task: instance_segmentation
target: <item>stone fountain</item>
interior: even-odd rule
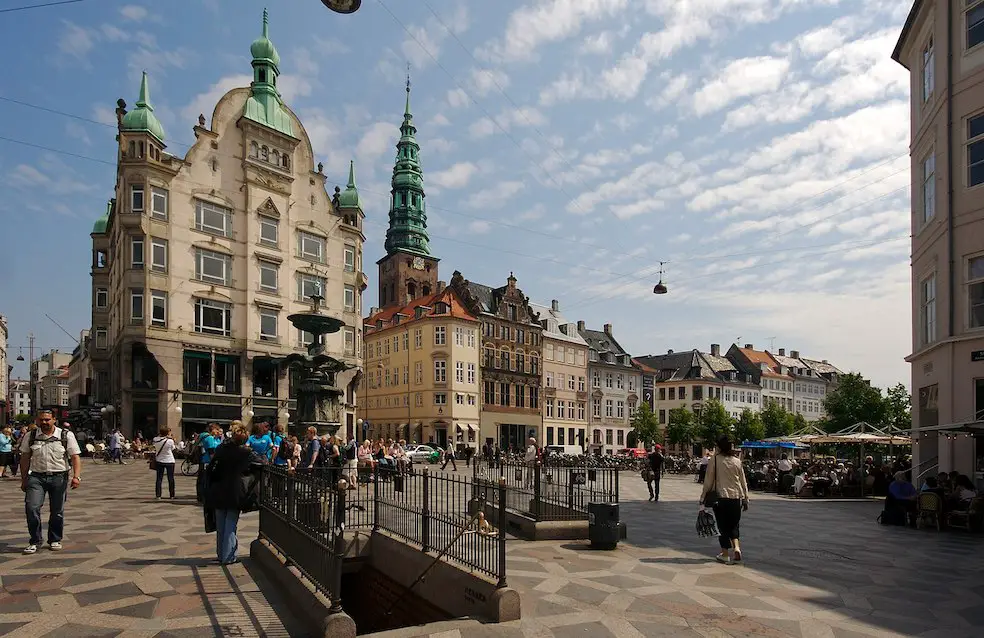
[[[339,319],[323,314],[319,309],[324,298],[319,291],[309,297],[312,301],[312,311],[288,315],[288,320],[294,327],[314,335],[306,354],[293,353],[277,361],[289,367],[296,366],[301,370],[301,380],[297,392],[297,411],[295,420],[290,426],[292,433],[302,438],[308,427],[315,426],[320,434],[334,435],[341,425],[341,398],[345,391],[335,385],[338,373],[354,368],[327,354],[324,339],[324,335],[337,333],[345,324]]]

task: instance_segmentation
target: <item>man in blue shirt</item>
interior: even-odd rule
[[[310,426],[307,431],[306,436],[306,444],[303,449],[301,461],[299,467],[301,469],[313,469],[317,460],[321,448],[319,439],[317,435],[317,430],[314,426]]]
[[[275,427],[272,435],[273,445],[272,453],[274,465],[279,466],[287,466],[289,460],[292,456],[292,451],[284,431],[284,426],[278,423]]]
[[[196,443],[201,446],[202,452],[200,460],[200,465],[196,480],[196,490],[198,502],[202,502],[202,495],[206,486],[207,476],[207,468],[215,451],[222,441],[222,431],[220,426],[216,423],[210,423],[205,431],[200,434]]]

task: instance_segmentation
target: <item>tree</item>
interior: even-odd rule
[[[836,432],[863,421],[873,425],[883,424],[886,413],[886,403],[880,389],[873,386],[859,374],[851,373],[841,377],[837,386],[829,392],[823,402],[831,426]]]
[[[699,439],[706,448],[713,448],[717,439],[723,435],[731,435],[733,430],[733,420],[727,412],[721,402],[712,398],[705,403],[699,417],[698,434]]]
[[[767,403],[766,407],[760,414],[764,429],[765,438],[772,438],[776,437],[787,436],[793,432],[793,424],[792,415],[789,414],[784,407],[777,402],[773,401]]]
[[[798,413],[794,415],[790,415],[792,425],[791,426],[791,431],[797,432],[803,430],[807,426],[807,422],[805,418],[802,414]]]
[[[15,423],[22,425],[28,425],[34,422],[34,418],[30,415],[25,413],[18,413],[14,418]]]
[[[695,415],[685,406],[669,410],[668,421],[666,432],[667,441],[671,444],[680,445],[688,445],[694,441],[696,429],[696,424]]]
[[[657,416],[647,402],[643,402],[632,418],[630,423],[636,436],[644,443],[647,448],[656,443],[661,443],[663,439],[662,429]]]
[[[908,432],[911,428],[911,396],[904,384],[900,383],[888,389],[885,398],[885,422],[889,423],[892,427],[893,433],[898,432]]]
[[[750,441],[756,441],[765,438],[765,428],[762,420],[759,414],[746,408],[742,412],[739,418],[735,423],[735,438],[737,442]]]

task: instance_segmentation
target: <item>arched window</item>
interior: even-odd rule
[[[484,365],[487,367],[491,367],[495,359],[495,348],[489,345],[485,347],[485,356]]]
[[[508,370],[512,370],[512,366],[511,355],[509,349],[504,347],[501,352],[501,368]]]
[[[526,372],[525,358],[525,354],[523,350],[517,350],[515,355],[516,363],[516,371],[522,373]]]
[[[143,141],[139,141],[141,142],[138,142],[138,158],[143,158],[145,153],[145,145]]]
[[[135,146],[136,148],[135,142],[131,140],[128,145],[128,156],[132,158],[133,157],[135,157]]]
[[[250,157],[257,158],[259,154],[259,147],[256,141],[252,141],[250,147]]]
[[[289,167],[289,158],[287,154],[285,153],[282,157],[282,164],[283,168],[288,169]]]
[[[268,147],[265,145],[261,147],[260,153],[261,159],[265,161],[269,161],[269,151]]]
[[[416,284],[412,282],[408,282],[407,287],[408,293],[411,299],[415,299],[417,295],[416,294]]]
[[[272,163],[278,166],[280,165],[280,155],[279,151],[275,150],[272,153]]]
[[[425,285],[422,286],[422,292],[423,296],[427,296],[431,294],[431,290],[429,286],[425,284]]]

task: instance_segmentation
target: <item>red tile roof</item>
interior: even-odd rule
[[[766,364],[769,368],[762,372],[763,376],[781,377],[785,376],[777,372],[778,362],[766,351],[757,351],[753,349],[743,348],[739,348],[740,352],[754,365]]]
[[[393,319],[399,313],[405,317],[395,326],[401,326],[416,320],[415,315],[415,307],[424,306],[430,309],[421,318],[440,316],[472,321],[477,321],[476,317],[467,310],[453,289],[449,288],[415,300],[405,306],[391,306],[380,310],[374,314],[364,319],[364,327],[368,336],[370,330],[377,333],[394,326]],[[434,306],[440,302],[445,302],[449,307],[450,312],[439,315],[435,313]],[[376,327],[380,319],[383,323],[381,328]]]

